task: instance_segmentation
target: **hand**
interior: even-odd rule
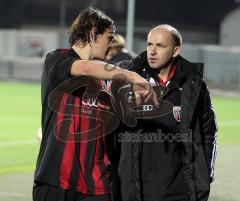
[[[149,82],[146,81],[146,80],[136,73],[133,72],[131,77],[129,81],[131,81],[133,84],[133,88],[136,100],[136,105],[141,105],[142,103],[142,98],[144,99],[144,103],[147,103],[148,101],[152,101],[150,102],[155,105],[159,105],[158,97],[157,96]]]

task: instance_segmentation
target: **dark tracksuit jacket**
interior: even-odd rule
[[[137,126],[133,128],[125,127],[122,129],[122,133],[137,133],[141,128],[144,133],[155,131],[159,129],[165,133],[179,133],[183,136],[187,134],[188,139],[175,143],[164,142],[156,143],[149,143],[133,141],[131,142],[123,142],[121,146],[121,153],[118,171],[120,179],[121,189],[121,193],[123,201],[139,201],[143,200],[160,201],[188,199],[191,201],[207,201],[209,196],[210,188],[210,183],[213,181],[216,152],[216,137],[217,127],[215,119],[215,115],[212,106],[209,91],[203,79],[203,64],[192,63],[179,56],[176,60],[176,72],[165,92],[166,96],[162,95],[162,99],[172,102],[173,108],[181,108],[180,122],[174,122],[175,117],[172,113],[164,116],[163,118],[143,119],[138,120]],[[136,58],[131,62],[130,69],[137,72],[149,81],[154,80],[158,86],[157,75],[150,68],[147,63],[145,52]],[[139,66],[144,67],[139,70]]]

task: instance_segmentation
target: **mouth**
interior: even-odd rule
[[[156,63],[158,60],[155,58],[149,58],[149,63]]]

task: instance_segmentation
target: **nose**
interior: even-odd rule
[[[150,55],[156,55],[156,48],[157,47],[153,46],[149,48],[151,49],[149,51]]]

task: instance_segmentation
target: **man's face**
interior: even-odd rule
[[[151,68],[157,69],[161,69],[167,66],[172,59],[172,58],[174,55],[174,48],[172,42],[172,37],[171,32],[165,29],[161,28],[157,29],[155,29],[150,32],[147,39],[147,56],[148,62]]]
[[[108,29],[101,35],[97,36],[97,37],[96,41],[92,44],[93,55],[94,59],[96,59],[105,60],[108,53],[108,51],[111,45],[111,43],[114,37],[114,33],[112,29]]]

